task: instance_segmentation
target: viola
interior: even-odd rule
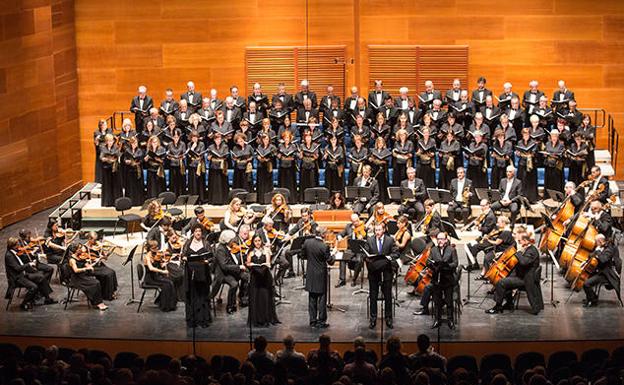
[[[360,221],[360,224],[354,227],[353,231],[357,239],[363,239],[367,236],[366,227],[364,222]]]

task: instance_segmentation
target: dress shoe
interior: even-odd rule
[[[435,329],[440,327],[441,325],[440,321],[436,320],[431,327],[431,329]]]
[[[328,323],[324,322],[319,322],[321,323],[317,323],[315,327],[319,329],[324,329],[329,327],[330,325]]]
[[[316,328],[316,325],[319,323],[316,321],[312,322],[310,322],[309,325],[311,328]]]
[[[599,302],[595,301],[589,300],[591,301],[587,301],[587,303],[582,306],[587,308],[591,307],[597,307]]]
[[[455,327],[455,325],[453,321],[452,320],[448,320],[447,323],[448,323],[448,327],[451,329],[454,329]]]
[[[490,314],[494,314],[503,313],[503,308],[499,306],[496,306],[490,309],[485,311],[485,313]]]
[[[388,329],[393,329],[393,322],[392,318],[387,318],[385,321],[386,325]]]
[[[44,304],[46,305],[55,304],[59,303],[57,302],[59,301],[52,298],[49,297],[45,299]]]
[[[33,305],[29,303],[24,303],[20,305],[20,309],[24,311],[27,311],[32,309],[33,307]]]
[[[422,308],[412,313],[415,315],[430,315],[428,308],[422,307]]]
[[[375,319],[371,319],[369,325],[369,329],[375,329],[377,320]]]
[[[346,281],[344,280],[339,280],[337,284],[336,283],[335,288],[338,288],[346,285]]]

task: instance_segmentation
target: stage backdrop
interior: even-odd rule
[[[81,185],[80,151],[78,116],[76,58],[73,1],[44,0],[32,1],[3,1],[0,10],[0,228],[60,202]]]
[[[550,97],[558,79],[563,78],[575,92],[581,107],[602,107],[615,114],[617,123],[622,121],[624,91],[624,2],[620,0],[591,1],[549,0],[530,0],[519,2],[496,2],[481,0],[400,0],[386,1],[310,0],[306,11],[306,1],[277,2],[269,0],[220,1],[216,0],[120,0],[98,1],[76,0],[76,36],[78,55],[80,121],[83,177],[88,180],[93,178],[93,147],[91,136],[98,118],[106,117],[115,110],[127,110],[138,85],[145,84],[157,102],[162,100],[165,87],[172,87],[178,95],[183,92],[186,81],[193,79],[199,90],[205,94],[212,88],[217,88],[222,98],[233,84],[246,91],[246,48],[262,46],[284,47],[284,60],[274,62],[277,71],[284,62],[295,66],[292,49],[306,45],[344,47],[344,60],[334,64],[344,66],[344,88],[356,85],[368,91],[375,75],[369,77],[369,71],[379,71],[384,46],[426,46],[437,45],[467,47],[467,87],[473,89],[479,76],[487,76],[488,87],[499,93],[504,81],[512,81],[515,92],[522,93],[534,77]],[[429,74],[434,75],[438,66],[430,66],[418,73],[405,69],[405,65],[414,63],[416,59],[396,57],[396,73],[404,73],[408,84],[420,87]],[[307,68],[314,89],[322,95],[325,85],[314,82],[324,77]],[[277,86],[268,78],[263,86],[265,93],[272,94]],[[436,84],[437,88],[445,90],[448,84]],[[395,87],[397,79],[385,79]]]

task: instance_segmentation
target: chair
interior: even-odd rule
[[[23,355],[23,360],[31,364],[39,365],[45,357],[45,347],[40,345],[30,345],[25,348]]]
[[[131,223],[141,222],[142,218],[136,214],[125,214],[125,211],[130,209],[132,206],[132,202],[130,198],[126,197],[120,197],[115,200],[115,210],[122,213],[118,215],[115,224],[113,234],[116,235],[116,231],[118,223],[121,222],[125,225],[125,232],[127,240],[129,240],[128,229],[128,225]],[[141,237],[143,237],[143,233],[141,231]]]
[[[77,292],[81,289],[71,284],[71,268],[68,263],[62,263],[58,265],[59,275],[59,280],[61,285],[67,289],[67,297],[63,300],[64,304],[64,310],[67,310],[69,303],[74,302],[73,299]],[[87,298],[88,303],[89,305],[89,301]]]
[[[9,283],[9,285],[5,294],[5,298],[7,301],[5,311],[9,311],[8,310],[12,302],[13,298],[15,294],[15,289],[18,289],[17,296],[19,297],[21,293],[21,290],[22,286],[16,283]]]
[[[176,197],[175,193],[167,191],[166,191],[159,194],[158,198],[162,199],[162,203],[163,205],[164,203],[166,212],[167,212],[173,216],[178,216],[182,215],[182,210],[178,208],[169,208],[169,205],[173,205],[176,201]]]
[[[133,367],[135,360],[139,357],[137,353],[131,352],[118,352],[115,356],[113,363],[114,368],[118,369],[121,368],[129,368]]]
[[[447,363],[447,373],[452,374],[456,369],[461,368],[465,369],[469,373],[476,378],[478,371],[478,366],[475,357],[467,355],[461,355],[455,356],[450,358]]]
[[[511,360],[509,356],[505,354],[494,353],[486,355],[481,359],[480,368],[480,378],[483,383],[489,383],[491,380],[491,372],[494,370],[498,370],[503,371],[507,378],[512,378],[513,370],[511,364]]]
[[[545,366],[545,358],[542,353],[534,352],[523,352],[518,355],[515,360],[514,369],[514,375],[516,384],[522,384],[522,377],[525,371],[533,368],[537,366]]]
[[[572,351],[559,351],[550,355],[548,359],[547,368],[547,373],[550,375],[559,369],[571,366],[577,364],[578,360],[576,352]]]
[[[158,353],[156,354],[152,354],[147,357],[145,365],[146,370],[165,370],[168,368],[169,364],[173,357],[163,354]]]
[[[90,363],[97,364],[98,364],[101,359],[106,359],[112,362],[112,360],[109,354],[101,350],[91,349],[89,349],[87,353],[86,361]]]
[[[155,291],[155,295],[160,292],[160,288],[158,286],[145,283],[144,279],[145,273],[145,269],[142,263],[137,263],[136,266],[137,274],[137,278],[139,282],[139,287],[143,290],[139,304],[137,308],[137,313],[139,313],[144,300],[145,295],[147,291],[151,290]]]
[[[522,293],[526,294],[526,290],[525,288],[521,288],[516,290],[515,294],[513,299],[515,304],[515,309],[519,308],[520,297]],[[540,266],[536,268],[535,273],[535,283],[538,287],[541,293],[541,280],[542,266]]]
[[[22,358],[22,351],[18,346],[11,343],[0,343],[0,364],[5,365],[10,359],[14,359],[16,361],[20,361]]]
[[[620,368],[624,368],[624,346],[621,346],[614,349],[611,354],[611,361],[617,364],[615,365]]]
[[[72,355],[76,353],[76,350],[69,348],[63,347],[59,347],[58,351],[58,355],[59,359],[64,361],[66,362],[70,362]]]

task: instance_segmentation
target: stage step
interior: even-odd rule
[[[607,150],[595,150],[594,154],[595,156],[595,163],[597,164],[602,163],[606,163],[610,164],[611,162],[611,155],[609,151]]]
[[[611,164],[609,163],[596,163],[596,165],[600,167],[602,175],[608,177],[613,177],[615,174],[615,172]]]

